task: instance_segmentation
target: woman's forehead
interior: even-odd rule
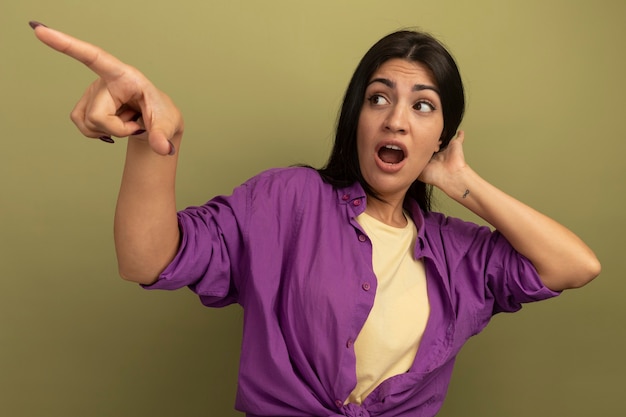
[[[420,84],[429,85],[437,87],[435,78],[430,68],[421,62],[417,61],[412,61],[400,58],[394,58],[384,62],[374,71],[368,82],[369,83],[378,79],[383,79],[391,81],[394,85],[399,83]]]

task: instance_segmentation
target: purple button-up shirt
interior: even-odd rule
[[[455,357],[467,339],[481,331],[495,313],[517,311],[523,303],[547,298],[558,294],[544,287],[532,264],[512,248],[502,235],[487,228],[432,212],[425,215],[414,201],[408,201],[406,207],[418,229],[415,258],[424,260],[431,312],[415,361],[407,372],[384,381],[360,405],[343,403],[356,384],[354,343],[373,305],[378,282],[372,268],[372,248],[370,240],[354,218],[365,210],[366,196],[360,184],[338,190],[323,182],[316,170],[301,167],[268,170],[233,190],[232,195],[216,197],[200,207],[190,207],[178,214],[182,237],[179,253],[151,288],[172,289],[189,286],[205,305],[217,307],[239,302],[244,309],[244,325],[236,408],[252,416],[434,416],[440,408],[447,390]]]

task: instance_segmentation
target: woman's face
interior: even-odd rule
[[[402,200],[411,184],[416,180],[435,152],[439,150],[443,125],[442,106],[436,85],[429,69],[421,63],[408,61],[403,59],[391,59],[380,66],[370,79],[366,91],[358,123],[357,136],[357,147],[360,169],[365,180],[385,201]]]

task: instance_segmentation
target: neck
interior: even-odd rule
[[[392,227],[402,227],[406,226],[407,222],[403,212],[403,200],[393,201],[382,201],[368,195],[365,212],[372,217]]]

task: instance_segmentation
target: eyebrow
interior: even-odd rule
[[[391,80],[384,78],[376,78],[371,80],[368,84],[368,86],[374,83],[379,82],[385,85],[390,88],[395,89],[396,83]],[[439,90],[435,87],[430,85],[422,84],[415,84],[411,90],[414,91],[431,90],[435,92],[440,95]]]

